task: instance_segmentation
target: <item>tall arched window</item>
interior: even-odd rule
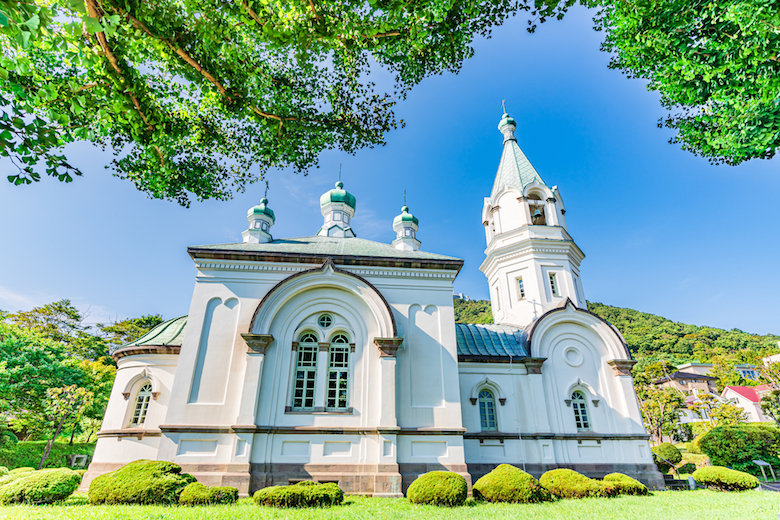
[[[589,419],[586,399],[583,393],[579,391],[574,391],[571,397],[575,420],[578,431],[587,431],[591,429],[590,421]]]
[[[134,427],[138,427],[144,424],[149,404],[152,397],[152,385],[146,382],[140,389],[137,395],[130,426]]]
[[[479,391],[478,400],[480,416],[481,428],[482,431],[496,431],[497,427],[494,397],[492,392],[486,389],[483,389]]]
[[[298,410],[313,410],[315,397],[318,346],[317,337],[312,333],[305,333],[301,335],[297,349],[297,361],[292,408]]]
[[[344,334],[336,334],[331,340],[329,351],[328,386],[327,390],[326,409],[334,411],[345,410],[348,408],[349,364],[350,351],[349,338]]]

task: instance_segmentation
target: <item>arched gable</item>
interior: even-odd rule
[[[269,291],[261,301],[254,313],[249,329],[250,333],[261,334],[267,332],[278,310],[288,301],[296,295],[313,288],[325,288],[330,287],[346,291],[360,298],[369,308],[379,328],[379,336],[387,338],[397,337],[397,326],[392,310],[383,295],[369,282],[356,274],[337,268],[329,257],[321,267],[299,272],[281,281]]]
[[[606,350],[603,354],[609,359],[632,359],[630,351],[623,337],[617,329],[604,319],[585,309],[581,309],[575,306],[571,299],[567,298],[563,305],[544,314],[532,324],[528,333],[528,339],[529,351],[534,358],[546,358],[549,354],[546,350],[544,338],[556,325],[567,323],[583,327],[599,336]]]

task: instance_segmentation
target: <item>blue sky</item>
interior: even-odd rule
[[[672,134],[655,126],[663,114],[656,93],[648,92],[643,83],[607,69],[608,55],[599,51],[602,35],[591,30],[591,13],[577,8],[562,22],[547,22],[533,35],[526,34],[524,18],[511,19],[489,39],[476,42],[476,54],[458,75],[446,74],[425,80],[396,109],[408,126],[387,135],[387,146],[359,151],[355,157],[335,151],[322,154],[320,168],[303,177],[286,171],[269,171],[269,201],[278,218],[272,232],[278,238],[313,235],[322,223],[317,198],[335,183],[341,162],[345,187],[357,197],[357,212],[352,225],[360,237],[389,243],[393,239],[392,218],[399,213],[405,187],[411,211],[419,218],[423,250],[461,257],[467,260],[454,288],[475,298],[488,298],[487,283],[478,268],[484,256],[485,240],[480,218],[483,198],[489,194],[501,154],[502,138],[496,127],[501,115],[501,99],[507,99],[507,110],[518,122],[518,143],[549,186],[558,185],[566,205],[569,231],[586,255],[581,271],[587,299],[653,313],[678,321],[760,333],[779,333],[777,260],[780,256],[780,177],[778,160],[748,163],[738,167],[714,166],[667,143]],[[89,313],[90,322],[158,312],[168,319],[188,312],[195,271],[186,246],[239,241],[247,209],[261,199],[264,187],[258,183],[228,202],[194,203],[188,210],[170,202],[149,199],[102,168],[111,158],[89,145],[73,145],[68,153],[86,175],[67,185],[50,178],[31,186],[15,187],[4,181],[11,164],[0,162],[0,310],[19,310],[67,297]]]

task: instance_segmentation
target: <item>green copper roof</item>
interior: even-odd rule
[[[264,214],[268,216],[275,222],[275,216],[273,211],[267,206],[268,202],[268,198],[263,198],[260,204],[250,209],[248,213],[250,215],[255,214]]]
[[[354,209],[356,208],[356,197],[343,189],[343,183],[339,181],[335,184],[335,188],[322,195],[320,201],[322,207],[330,203],[342,203],[346,204]]]
[[[487,324],[464,324],[456,323],[456,339],[458,356],[471,357],[524,358],[529,356],[523,345],[523,330],[505,325]]]
[[[401,208],[402,213],[394,218],[393,225],[395,226],[396,223],[405,222],[411,222],[416,225],[420,225],[418,219],[409,213],[409,209],[406,205]]]
[[[504,148],[491,194],[491,198],[503,189],[504,186],[516,188],[521,191],[528,185],[537,182],[544,185],[544,182],[518,145],[513,133],[513,129],[504,129],[505,126],[510,125],[515,126],[515,121],[509,116],[505,114],[500,123],[499,127],[505,135],[509,134],[509,138],[505,137]]]
[[[439,260],[463,262],[459,258],[419,251],[405,251],[396,249],[390,245],[359,238],[350,238],[319,236],[297,238],[278,239],[271,242],[258,244],[248,243],[237,243],[197,246],[189,248],[190,254],[196,256],[199,251],[214,251],[261,253],[280,255],[312,255],[326,257],[337,257],[346,256],[384,258],[416,260]]]
[[[181,346],[183,333],[187,320],[187,315],[166,321],[158,325],[141,337],[121,347],[123,349],[129,347],[152,345],[150,346]]]

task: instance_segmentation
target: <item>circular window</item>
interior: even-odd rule
[[[578,349],[572,347],[568,347],[564,352],[564,356],[567,363],[571,366],[578,366],[582,364],[583,360],[583,356]]]
[[[331,326],[333,322],[333,318],[329,315],[328,314],[324,314],[320,316],[318,320],[318,324],[323,328],[327,328]]]

